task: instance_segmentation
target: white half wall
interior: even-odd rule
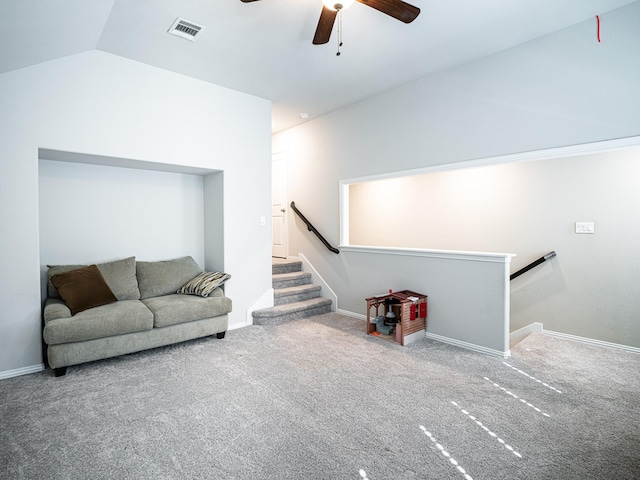
[[[505,357],[509,355],[509,299],[508,268],[512,257],[508,254],[492,254],[383,248],[341,247],[340,259],[342,276],[350,284],[350,295],[340,299],[340,309],[352,312],[366,312],[366,298],[392,291],[410,290],[428,296],[427,335],[454,344]]]
[[[0,290],[0,372],[17,371],[42,363],[39,237],[38,150],[43,149],[125,159],[157,165],[177,166],[224,172],[223,216],[224,228],[223,268],[233,277],[225,286],[225,292],[234,301],[230,324],[246,323],[246,310],[271,287],[270,226],[260,226],[260,217],[270,214],[271,134],[271,106],[269,101],[237,92],[99,51],[90,51],[0,75],[0,221],[4,228],[0,241],[0,268],[2,284]],[[205,239],[203,254],[206,268],[209,259],[220,260],[219,246],[210,246]],[[128,232],[114,232],[115,237]]]

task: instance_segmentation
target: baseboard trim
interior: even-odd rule
[[[622,350],[628,352],[640,354],[640,348],[582,337],[544,329],[542,323],[535,322],[510,333],[510,348],[530,334],[536,333],[563,338],[589,344]],[[425,336],[431,339],[463,348],[498,357],[507,358],[511,356],[510,350],[504,352],[453,339],[439,335],[427,332]],[[341,309],[337,309],[336,313],[366,321],[367,317],[364,315]],[[517,342],[513,343],[517,338]]]
[[[456,346],[481,353],[493,356],[504,358],[510,357],[510,350],[504,351],[500,351],[458,340],[436,334],[431,333],[427,332],[425,336],[430,339]]]
[[[244,323],[235,323],[233,324],[229,324],[228,327],[228,331],[230,331],[246,327],[248,325]]]
[[[358,319],[367,321],[365,320],[368,318],[364,315],[345,310],[341,309],[336,309],[336,313]]]
[[[580,342],[583,343],[620,350],[633,353],[640,354],[640,348],[609,342],[574,335],[543,329],[543,334],[546,335]]]
[[[509,339],[510,349],[529,335],[535,333],[539,334],[543,333],[543,324],[538,322],[534,322],[526,326],[514,331],[510,333]]]
[[[299,252],[298,258],[303,264],[303,271],[309,271],[312,276],[312,284],[318,284],[321,286],[322,296],[328,298],[332,300],[331,307],[331,311],[338,312],[338,297],[328,284],[315,268],[303,254]]]
[[[0,380],[15,377],[29,374],[39,372],[44,370],[44,364],[39,364],[1,372],[0,373]]]
[[[419,331],[412,333],[404,337],[404,346],[407,346],[414,342],[424,338],[425,335],[424,335],[423,331]]]
[[[269,308],[274,306],[274,288],[270,288],[264,292],[262,296],[247,310],[246,315],[246,325],[253,325],[253,318],[252,314],[254,310],[265,308]],[[233,329],[237,328],[234,323]]]
[[[492,356],[497,356],[502,358],[506,358],[510,357],[510,351],[508,350],[504,352],[457,340],[431,333],[426,332],[425,336],[430,339],[445,343]],[[367,316],[349,311],[338,309],[337,313],[347,316],[366,321],[367,320]],[[421,338],[423,334],[420,332],[416,332]],[[411,338],[410,344],[413,340]]]

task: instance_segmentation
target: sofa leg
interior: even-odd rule
[[[223,339],[225,337],[226,331],[224,332],[220,332],[216,334],[218,339]]]
[[[56,377],[60,377],[66,375],[67,369],[66,365],[65,367],[54,368],[54,376]]]

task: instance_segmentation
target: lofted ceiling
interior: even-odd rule
[[[235,0],[0,0],[3,27],[0,31],[0,73],[89,50],[100,50],[271,100],[273,108],[272,131],[277,132],[303,122],[299,114],[306,111],[311,119],[438,71],[473,61],[586,20],[593,20],[596,36],[596,16],[638,0],[408,0],[422,11],[414,22],[406,25],[357,1],[342,14],[342,55],[337,56],[337,25],[328,44],[313,46],[312,41],[322,7],[322,0],[263,0],[246,3]],[[166,33],[178,16],[206,27],[192,42]]]

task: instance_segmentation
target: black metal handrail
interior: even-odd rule
[[[338,254],[340,253],[338,249],[330,245],[329,243],[319,232],[309,221],[297,208],[295,205],[295,202],[292,201],[290,205],[292,209],[305,223],[309,231],[312,231],[321,241],[328,249],[334,253]]]
[[[552,251],[519,270],[511,275],[510,276],[510,281],[517,277],[546,261],[556,256],[555,251]]]

